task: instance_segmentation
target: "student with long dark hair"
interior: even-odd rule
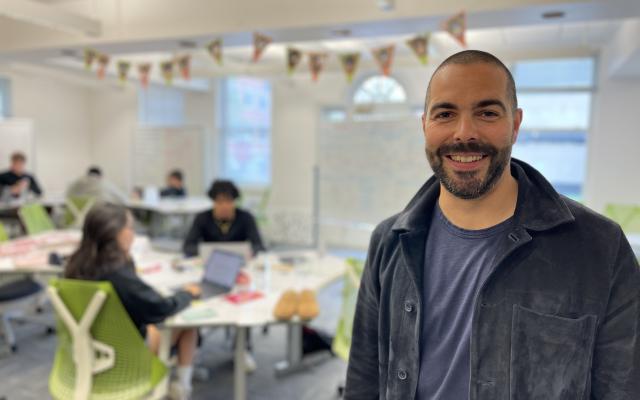
[[[188,306],[191,300],[199,295],[199,288],[196,284],[188,286],[171,297],[163,297],[139,278],[136,274],[134,263],[129,252],[134,239],[133,218],[125,208],[117,205],[102,203],[93,207],[87,215],[84,222],[82,239],[79,247],[70,258],[65,269],[65,277],[75,279],[109,281],[113,286],[127,312],[153,352],[157,353],[160,342],[160,333],[154,325]],[[177,371],[178,381],[171,384],[173,397],[184,399],[189,397],[191,390],[192,364],[197,341],[197,331],[193,329],[181,329],[173,331],[172,342],[178,349],[178,366]]]

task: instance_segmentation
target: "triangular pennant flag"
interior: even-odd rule
[[[428,60],[428,49],[430,34],[423,34],[425,35],[420,35],[413,38],[407,41],[407,45],[412,49],[415,55],[416,55],[423,65],[426,65]]]
[[[110,59],[109,55],[104,54],[100,54],[97,58],[97,59],[98,64],[97,75],[99,79],[103,79],[104,78],[106,73],[106,69],[109,63]]]
[[[293,74],[293,73],[295,69],[302,59],[303,55],[301,51],[294,48],[289,47],[288,49],[287,47],[287,66],[289,75]]]
[[[464,47],[466,47],[465,33],[466,31],[466,15],[464,11],[463,11],[451,17],[445,21],[443,25],[444,29],[449,33]]]
[[[359,63],[360,57],[360,53],[350,53],[342,54],[339,56],[344,71],[347,77],[348,82],[351,82]]]
[[[165,81],[166,86],[167,85],[171,85],[173,80],[173,65],[174,65],[173,61],[165,61],[160,64],[162,75]]]
[[[254,63],[258,61],[262,55],[267,46],[271,43],[272,39],[265,35],[255,32],[253,36],[254,40],[254,48],[253,61]]]
[[[148,87],[149,83],[150,74],[152,66],[152,65],[153,64],[149,63],[138,64],[138,70],[140,82],[142,87],[146,89]]]
[[[373,49],[372,52],[374,58],[380,67],[382,72],[385,76],[390,74],[394,55],[395,45],[389,45],[381,48]]]
[[[183,55],[185,56],[178,57],[177,60],[177,64],[179,68],[181,75],[185,80],[189,80],[190,78],[190,66],[191,56],[189,55]]]
[[[214,59],[218,65],[222,65],[222,39],[216,39],[209,43],[206,47],[209,53]]]
[[[126,82],[129,70],[131,65],[130,62],[125,61],[123,60],[119,60],[117,64],[117,70],[120,83],[123,84]]]
[[[93,49],[88,48],[84,50],[84,61],[85,69],[90,70],[92,66],[98,55],[97,51]]]
[[[320,73],[324,67],[325,62],[328,56],[328,53],[309,53],[309,64],[313,81],[316,82]]]

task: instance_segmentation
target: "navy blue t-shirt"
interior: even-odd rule
[[[420,400],[435,400],[468,399],[470,383],[470,342],[473,311],[477,293],[490,272],[502,238],[512,223],[511,218],[495,226],[480,230],[466,230],[455,226],[446,219],[437,203],[436,203],[426,245],[423,291],[423,317],[421,344],[421,361],[418,388],[416,398]]]

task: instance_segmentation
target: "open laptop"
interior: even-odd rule
[[[245,260],[243,255],[234,252],[218,249],[214,249],[206,259],[204,266],[204,272],[201,284],[202,298],[206,298],[228,293],[230,292],[234,285],[241,268],[245,265]]]
[[[222,250],[242,255],[247,263],[252,257],[252,247],[250,241],[233,241],[231,242],[200,242],[198,246],[198,254],[203,260],[207,260],[214,250]]]

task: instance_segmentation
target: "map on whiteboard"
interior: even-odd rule
[[[336,123],[323,121],[320,126],[318,151],[319,179],[320,219],[325,221],[329,220],[342,221],[353,224],[376,224],[388,217],[401,211],[432,173],[425,156],[423,135],[419,118],[411,116],[401,119],[378,121],[351,121]]]

